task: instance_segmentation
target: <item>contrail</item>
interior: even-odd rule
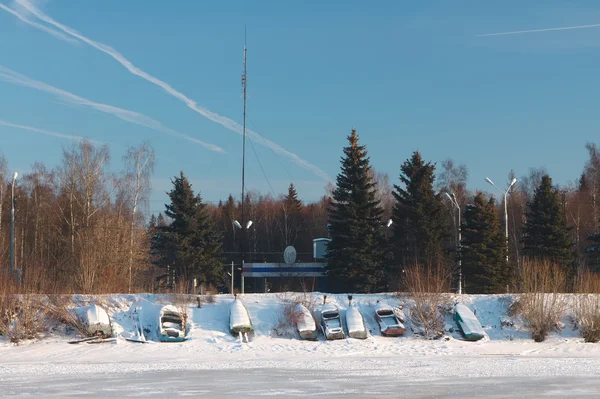
[[[45,26],[32,21],[26,18],[25,16],[1,3],[0,4],[0,8],[15,16],[22,21],[36,28],[46,32],[55,37],[62,40],[66,41],[70,43],[79,43],[77,40],[73,39],[62,33],[49,28]]]
[[[48,136],[55,137],[63,139],[76,140],[86,140],[92,143],[102,144],[103,143],[97,140],[88,139],[84,137],[80,136],[65,134],[29,126],[11,123],[4,120],[0,120],[0,126],[2,126],[24,130],[34,132]]]
[[[515,31],[507,32],[493,33],[476,35],[479,37],[492,36],[509,35],[529,33],[543,32],[552,31],[571,30],[578,29],[583,29],[600,27],[600,24],[594,24],[590,25],[585,25],[565,27],[551,28],[540,29],[530,30]]]
[[[74,94],[47,84],[33,79],[0,65],[0,80],[52,94],[67,101],[72,104],[84,106],[109,114],[126,121],[136,124],[176,137],[181,138],[199,144],[212,151],[224,153],[224,150],[220,147],[197,139],[176,131],[163,125],[159,122],[145,115],[132,111],[106,104],[95,102],[81,97]]]
[[[193,100],[163,81],[137,67],[123,55],[111,47],[107,45],[97,42],[86,37],[74,30],[56,21],[52,18],[44,13],[35,6],[26,0],[17,0],[15,1],[39,19],[59,29],[68,35],[81,41],[108,55],[117,61],[131,73],[138,76],[159,87],[172,96],[183,102],[191,109],[208,119],[221,125],[227,129],[235,132],[239,134],[243,134],[243,128],[236,122],[229,118],[220,115],[200,106]],[[291,159],[302,167],[311,171],[318,176],[327,181],[331,180],[327,174],[319,168],[277,144],[263,137],[256,132],[247,129],[246,132],[254,141],[274,151]]]

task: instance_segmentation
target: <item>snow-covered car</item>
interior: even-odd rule
[[[344,339],[345,335],[343,329],[339,311],[334,305],[330,304],[326,304],[322,306],[320,312],[319,317],[321,329],[326,339],[329,340]]]
[[[184,318],[180,311],[174,305],[166,305],[161,308],[159,322],[159,339],[163,342],[180,342],[186,339],[185,333],[186,329]]]
[[[375,316],[380,328],[381,334],[384,336],[398,336],[403,334],[406,329],[403,323],[404,319],[402,311],[400,309],[396,309],[389,305],[382,303],[378,303],[375,308]]]

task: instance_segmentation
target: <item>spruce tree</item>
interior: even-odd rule
[[[288,194],[284,197],[281,212],[280,225],[282,230],[283,246],[284,248],[289,245],[295,245],[299,233],[302,227],[302,202],[298,199],[298,195],[294,185],[291,182],[288,190]]]
[[[154,240],[154,249],[157,256],[156,263],[160,267],[174,273],[177,282],[182,280],[189,285],[194,277],[207,284],[221,285],[224,281],[224,269],[220,258],[221,252],[221,239],[212,220],[207,213],[206,206],[202,201],[200,195],[195,195],[187,178],[182,173],[172,181],[174,188],[168,193],[171,203],[165,205],[166,209],[165,214],[172,220],[169,225],[159,226],[159,232]]]
[[[424,162],[419,152],[415,151],[410,159],[406,160],[401,167],[400,180],[404,187],[394,185],[393,195],[396,201],[392,215],[394,236],[393,241],[396,261],[405,264],[424,262],[438,263],[443,257],[443,239],[448,229],[443,214],[443,208],[440,195],[434,193],[435,165]]]
[[[383,288],[384,278],[384,232],[382,226],[382,209],[376,198],[376,185],[369,176],[370,167],[365,146],[359,145],[359,136],[354,129],[348,139],[350,145],[344,148],[344,155],[341,160],[341,171],[337,177],[329,214],[329,229],[331,241],[328,246],[328,260],[327,271],[332,290],[339,292],[370,292]]]
[[[588,240],[591,241],[591,245],[584,250],[588,256],[588,264],[591,270],[599,271],[600,267],[600,228],[596,228],[596,233],[592,234],[588,237]],[[598,222],[600,223],[600,219]]]
[[[506,246],[501,224],[498,216],[493,198],[486,202],[481,192],[474,197],[474,203],[466,206],[464,213],[464,220],[461,226],[462,235],[461,248],[462,271],[465,283],[465,290],[470,293],[497,293],[504,292],[510,277],[508,266],[505,261]]]
[[[528,257],[550,260],[562,264],[570,273],[574,264],[574,254],[571,248],[572,243],[569,237],[569,231],[558,191],[552,187],[552,179],[547,175],[543,175],[540,184],[535,190],[533,200],[527,204],[528,208],[525,212],[526,219],[523,229],[523,254]]]

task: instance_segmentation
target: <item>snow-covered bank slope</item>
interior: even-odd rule
[[[370,336],[365,340],[347,339],[336,341],[325,341],[321,335],[318,341],[303,341],[283,333],[283,303],[295,294],[246,294],[239,297],[246,306],[255,329],[255,336],[250,344],[241,343],[229,333],[229,309],[234,297],[227,295],[216,296],[216,303],[205,303],[198,309],[191,296],[187,306],[188,320],[188,341],[180,343],[158,343],[138,344],[120,339],[116,342],[99,345],[69,345],[65,342],[75,334],[58,326],[55,332],[42,339],[15,346],[0,337],[0,356],[5,364],[32,363],[133,363],[145,364],[150,368],[167,363],[198,364],[208,368],[233,367],[240,362],[248,365],[271,361],[341,361],[345,358],[373,359],[394,357],[408,360],[421,357],[440,356],[525,356],[560,357],[600,357],[600,344],[584,344],[566,314],[561,332],[552,334],[545,343],[534,343],[516,319],[513,326],[502,326],[502,320],[509,321],[506,313],[512,296],[500,295],[465,295],[452,297],[454,301],[463,303],[475,311],[489,338],[476,342],[463,341],[450,314],[446,318],[447,325],[455,327],[445,338],[435,341],[425,341],[411,332],[409,321],[405,335],[397,338],[381,337],[374,315],[374,307],[378,300],[394,306],[403,305],[410,306],[409,301],[387,294],[353,295],[353,305],[362,312]],[[134,329],[130,309],[132,303],[141,299],[154,303],[169,303],[172,298],[167,295],[147,295],[77,296],[78,302],[97,302],[107,307],[116,333],[122,337],[132,336]],[[347,295],[328,295],[326,300],[340,308],[342,319],[348,304]],[[322,303],[323,294],[314,293],[315,303]]]

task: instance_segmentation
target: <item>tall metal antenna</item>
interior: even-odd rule
[[[246,28],[245,26],[244,50],[242,82],[243,92],[243,145],[242,168],[242,179],[241,218],[242,232],[241,236],[242,246],[241,250],[242,254],[242,273],[244,268],[245,254],[246,228],[244,208],[245,198],[245,153],[246,131],[246,107],[247,93],[246,54]]]

